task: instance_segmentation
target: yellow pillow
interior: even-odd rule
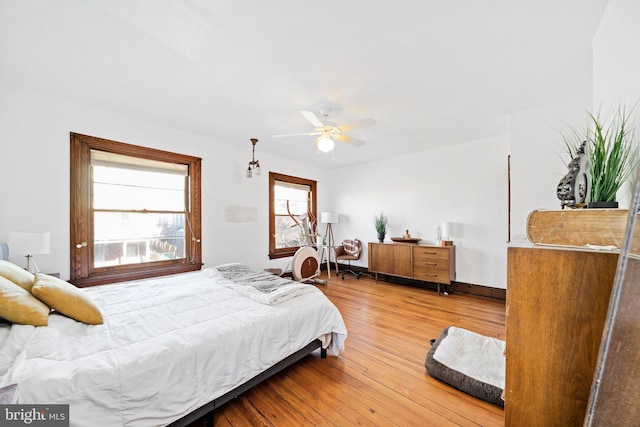
[[[73,285],[60,279],[41,273],[37,273],[35,277],[35,282],[31,290],[32,294],[41,301],[56,311],[78,321],[90,324],[103,324],[103,319],[101,313],[95,304],[89,296]]]
[[[34,282],[34,275],[28,271],[10,262],[4,260],[0,260],[0,276],[5,278],[20,286],[30,292]]]
[[[0,317],[1,317],[13,323],[37,326],[47,326],[50,309],[44,304],[33,296],[26,290],[4,277],[0,277]]]

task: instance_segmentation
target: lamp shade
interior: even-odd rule
[[[321,212],[320,217],[321,224],[322,223],[333,224],[337,224],[339,221],[339,214],[334,212]]]
[[[48,254],[50,251],[50,232],[9,232],[8,243],[11,252],[20,255],[29,255]]]
[[[451,222],[443,222],[440,227],[441,229],[441,235],[443,240],[450,240],[454,235],[454,224]]]

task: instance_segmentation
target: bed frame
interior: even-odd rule
[[[301,349],[282,360],[266,370],[230,391],[177,420],[170,424],[171,427],[185,427],[203,417],[207,416],[207,426],[213,426],[214,415],[214,411],[231,400],[236,398],[243,393],[297,362],[319,348],[321,351],[321,358],[326,358],[327,350],[322,347],[322,343],[318,338]]]

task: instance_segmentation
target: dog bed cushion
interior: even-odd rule
[[[502,395],[504,389],[505,375],[505,342],[501,340],[484,336],[477,333],[453,326],[444,329],[439,337],[433,343],[426,357],[425,365],[429,375],[466,393],[483,400],[500,406],[504,406]]]

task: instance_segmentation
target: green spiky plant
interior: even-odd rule
[[[589,113],[593,128],[588,132],[589,156],[591,180],[591,202],[614,202],[618,191],[634,170],[637,164],[637,148],[633,144],[633,129],[629,125],[629,114],[625,113],[623,109],[619,109],[613,118],[608,124],[597,115]]]
[[[382,234],[386,234],[386,229],[388,222],[388,217],[384,215],[383,211],[378,215],[374,216],[374,223],[377,233]]]
[[[565,149],[573,160],[583,140],[587,142],[586,152],[589,158],[589,168],[591,181],[590,202],[617,202],[617,192],[634,171],[638,163],[638,148],[633,143],[634,130],[630,123],[630,115],[621,106],[610,120],[602,119],[599,113],[588,113],[591,127],[584,136],[574,129],[568,134],[562,134],[565,144]]]

